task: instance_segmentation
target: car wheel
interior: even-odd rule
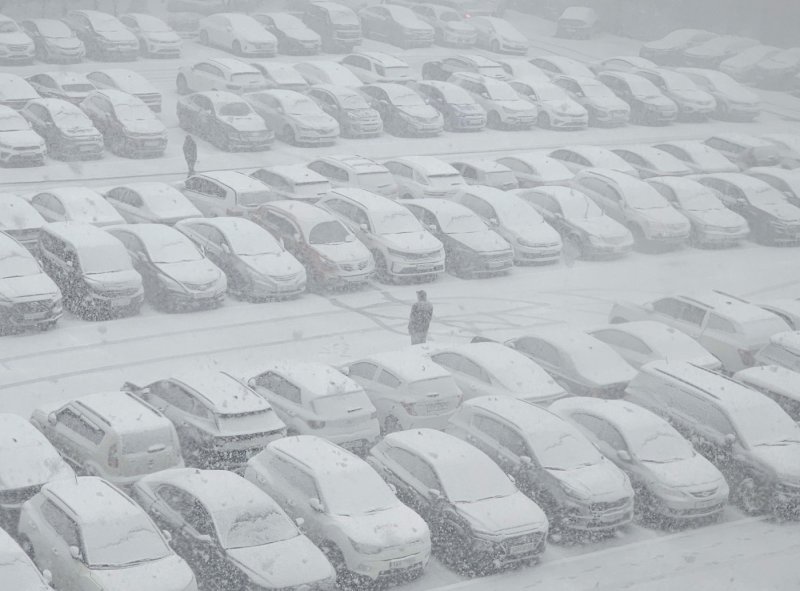
[[[179,95],[185,95],[189,93],[190,89],[187,81],[184,75],[181,74],[177,77],[176,82],[177,91]]]
[[[496,53],[500,53],[500,45],[497,39],[493,39],[491,42],[490,47],[491,51]]]
[[[547,112],[541,111],[538,115],[538,126],[544,129],[551,129],[551,120],[549,115]]]
[[[238,56],[242,56],[242,48],[241,43],[237,40],[235,40],[232,45],[232,52]]]
[[[199,36],[199,40],[201,44],[206,45],[210,45],[209,35],[207,30],[204,29],[200,31]]]
[[[281,133],[281,138],[284,142],[295,146],[297,142],[295,132],[291,126],[287,125],[283,129]]]
[[[388,415],[384,421],[383,429],[385,434],[387,434],[402,430],[402,426],[397,418],[392,415]]]
[[[495,110],[489,113],[487,121],[489,127],[495,129],[499,129],[502,127],[502,123],[501,119],[499,115]]]
[[[766,506],[765,491],[757,485],[753,478],[747,477],[738,484],[736,491],[736,497],[737,503],[744,513],[751,515],[757,515],[764,511]]]
[[[388,270],[387,262],[384,256],[381,252],[377,251],[373,251],[373,255],[375,262],[376,276],[379,281],[383,283],[389,283],[391,280]]]

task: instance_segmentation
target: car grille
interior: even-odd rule
[[[345,271],[353,271],[362,270],[366,269],[368,265],[368,261],[367,260],[356,263],[350,263],[340,264],[340,268]]]
[[[689,493],[693,496],[697,498],[707,498],[713,496],[717,491],[717,487],[711,489],[700,491],[696,491]]]
[[[296,278],[296,274],[291,274],[287,275],[275,275],[271,277],[276,281],[290,281],[295,279]]]
[[[614,110],[610,112],[611,116],[617,118],[623,118],[627,115],[627,111],[621,110]]]
[[[533,545],[531,550],[524,554],[529,554],[538,551],[543,541],[544,534],[540,533],[534,533],[515,537],[504,540],[501,545],[502,550],[507,553],[511,553],[512,548],[524,545]]]
[[[621,498],[621,499],[614,501],[609,502],[593,503],[590,506],[590,510],[594,513],[600,513],[614,510],[623,508],[628,502],[628,498]]]
[[[24,314],[29,313],[41,313],[50,311],[53,305],[53,301],[47,300],[39,300],[28,302],[20,303],[15,306],[15,308]]]
[[[440,252],[437,250],[434,251],[427,252],[421,253],[403,253],[403,258],[410,260],[420,260],[436,258]]]
[[[183,285],[188,289],[196,291],[205,291],[211,288],[215,285],[216,281],[209,281],[211,282],[199,283],[192,283],[184,282]]]

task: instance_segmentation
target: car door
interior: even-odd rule
[[[55,424],[50,423],[48,431],[50,440],[70,464],[77,469],[81,469],[87,457],[91,457],[98,444],[102,441],[104,434],[98,427],[83,417],[78,409],[68,405],[55,413]]]
[[[176,545],[182,549],[182,556],[190,565],[200,580],[218,579],[226,574],[226,565],[214,526],[213,521],[208,511],[201,502],[188,492],[171,487],[173,489],[165,495],[165,502],[180,518],[179,529],[175,532],[179,541]]]
[[[268,494],[283,508],[285,512],[295,520],[300,519],[304,520],[303,529],[305,534],[313,541],[318,544],[327,540],[327,520],[325,515],[311,507],[311,499],[321,500],[321,494],[313,477],[294,463],[280,457],[272,455],[268,461],[269,483],[263,476],[258,478],[261,485],[266,487]]]
[[[81,590],[85,588],[83,578],[87,573],[84,564],[72,557],[70,547],[82,548],[78,526],[73,519],[47,498],[41,505],[42,530],[38,532],[38,546],[34,545],[36,563],[40,570],[49,570],[52,574],[56,588],[70,590]]]
[[[306,432],[306,425],[302,420],[302,407],[301,390],[278,373],[271,371],[267,371],[249,380],[248,385],[267,400],[278,415],[287,426],[289,433],[294,434]]]
[[[160,283],[159,279],[160,271],[151,260],[148,252],[145,246],[138,237],[130,233],[122,231],[114,234],[123,244],[126,248],[133,264],[134,268],[142,277],[145,293],[149,295],[153,295],[157,293],[160,288]]]
[[[438,521],[431,492],[433,490],[441,491],[441,486],[434,470],[425,462],[416,455],[404,449],[393,447],[387,447],[384,452],[391,462],[382,466],[385,479],[396,489],[398,498],[422,517],[430,525]]]

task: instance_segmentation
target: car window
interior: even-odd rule
[[[359,377],[370,380],[374,380],[377,368],[377,365],[367,362],[358,362],[349,366],[348,375],[352,377]]]
[[[349,180],[348,173],[341,168],[325,162],[318,160],[307,165],[308,168],[326,177],[337,181],[346,182]]]
[[[385,370],[381,370],[377,377],[377,381],[381,384],[391,388],[397,388],[401,386],[401,381],[395,376],[391,373]]]
[[[463,357],[460,364],[460,371],[465,374],[486,383],[490,383],[490,378],[486,371],[477,364],[471,360]]]
[[[601,421],[602,425],[602,430],[598,433],[598,438],[606,443],[614,450],[627,450],[627,446],[623,437],[617,429],[609,423],[605,421]]]
[[[473,418],[473,423],[477,429],[484,432],[510,451],[518,456],[530,455],[526,442],[518,433],[509,427],[499,422],[489,418],[478,415]]]
[[[257,386],[263,387],[269,390],[275,394],[284,398],[296,404],[301,404],[301,392],[299,388],[278,374],[271,372],[266,372],[256,378],[255,382]]]
[[[414,178],[414,172],[411,167],[401,163],[397,162],[388,162],[384,165],[392,174],[400,176],[406,178]]]
[[[617,191],[606,182],[600,179],[591,177],[581,178],[580,183],[584,186],[610,200],[618,202],[621,201],[621,197]]]
[[[707,311],[700,307],[684,302],[683,305],[680,319],[682,320],[698,326],[702,325],[704,319],[706,315]]]
[[[284,236],[292,236],[296,231],[292,223],[281,216],[278,215],[273,212],[265,212],[264,214],[265,221],[279,233]]]
[[[603,330],[592,333],[595,337],[612,346],[617,347],[644,354],[649,354],[653,352],[643,341],[633,336],[617,330]]]
[[[734,428],[727,416],[719,409],[709,404],[707,414],[705,418],[706,424],[722,436],[736,433]]]
[[[598,438],[603,431],[605,426],[604,422],[598,418],[584,413],[574,413],[570,415],[574,421]]]
[[[468,207],[484,219],[489,220],[497,217],[494,208],[484,200],[468,194],[461,195],[461,203]]]
[[[80,547],[80,540],[78,528],[75,522],[58,507],[48,499],[41,505],[41,513],[44,518],[68,546],[75,546]]]
[[[166,381],[161,381],[151,385],[151,392],[170,405],[180,410],[187,412],[191,412],[194,406],[194,401],[193,397],[180,387],[172,382]]]
[[[71,408],[65,408],[57,413],[57,422],[82,437],[83,439],[87,440],[96,445],[102,441],[105,435],[104,431],[92,423],[85,419]]]
[[[214,536],[214,531],[213,522],[208,512],[202,504],[191,496],[187,494],[187,504],[181,507],[180,512],[187,524],[201,535],[207,535]]]
[[[557,367],[561,365],[561,357],[557,349],[552,345],[540,339],[531,337],[523,337],[515,341],[515,348],[521,352],[529,354],[546,363]]]
[[[674,298],[664,298],[653,302],[653,308],[656,312],[675,318],[679,318],[680,316],[683,305],[680,301]]]
[[[441,486],[434,470],[423,460],[414,454],[402,449],[391,447],[386,452],[387,455],[405,469],[408,473],[421,482],[426,489],[432,489],[441,490]]]
[[[445,352],[443,353],[435,354],[431,356],[432,360],[436,363],[452,371],[461,371],[461,365],[463,360],[463,356],[453,353]]]
[[[269,462],[269,470],[276,473],[289,485],[299,492],[305,499],[320,498],[319,492],[313,477],[301,470],[291,463],[279,457],[273,456]]]
[[[181,516],[184,510],[192,505],[194,500],[191,496],[178,488],[171,485],[160,485],[155,492],[155,493],[167,506]]]
[[[737,331],[735,325],[730,321],[714,313],[709,313],[709,316],[706,328],[729,333],[736,333]]]

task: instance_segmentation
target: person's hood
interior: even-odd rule
[[[298,535],[291,539],[258,546],[226,550],[229,559],[248,575],[255,585],[271,589],[294,588],[299,585],[312,585],[317,582],[333,578],[335,572],[324,554],[304,535]]]
[[[684,215],[705,225],[723,228],[741,228],[747,225],[746,221],[738,214],[726,208],[716,209],[703,211],[683,210]]]
[[[154,32],[144,32],[143,35],[146,39],[153,42],[170,43],[179,43],[182,41],[180,36],[176,33],[172,31],[156,31]]]
[[[571,223],[588,234],[602,239],[616,239],[629,237],[630,233],[625,227],[610,217],[604,215],[599,217],[570,219]]]
[[[140,591],[145,588],[149,591],[171,591],[187,589],[194,578],[192,571],[183,559],[173,553],[165,558],[119,568],[113,568],[91,569],[89,577],[104,591],[108,590],[119,591]]]
[[[427,231],[414,232],[395,234],[385,234],[381,236],[382,241],[390,248],[405,252],[428,252],[442,248],[441,242]]]
[[[399,112],[413,119],[429,120],[438,118],[439,112],[433,107],[429,105],[419,105],[415,106],[408,106],[396,107]]]
[[[237,131],[247,132],[252,131],[265,131],[265,126],[264,121],[260,116],[253,114],[250,116],[221,116],[220,120],[232,127]]]
[[[126,42],[138,44],[138,41],[134,34],[127,30],[121,30],[97,32],[98,36],[110,41],[117,42]]]
[[[207,259],[199,259],[201,260],[179,262],[175,263],[156,263],[156,265],[161,272],[179,283],[200,284],[206,284],[217,281],[220,277],[220,271],[212,262]]]
[[[787,445],[764,446],[755,446],[752,450],[752,455],[756,458],[770,467],[777,474],[779,479],[795,484],[796,486],[800,486],[800,444],[796,443],[785,444]]]
[[[59,289],[50,277],[42,272],[36,274],[8,278],[0,280],[0,295],[13,300],[28,298],[34,296],[47,296],[54,297],[60,294]]]
[[[460,243],[470,249],[479,253],[486,253],[502,251],[509,251],[509,244],[502,237],[492,230],[487,230],[482,232],[460,233],[449,234],[450,238]]]
[[[163,123],[159,120],[155,118],[150,119],[144,119],[128,120],[122,121],[123,126],[126,130],[134,133],[160,135],[165,133],[166,129]]]
[[[337,263],[347,263],[363,261],[369,258],[369,252],[360,241],[354,240],[353,241],[334,244],[319,244],[311,245],[317,252],[326,258]]]
[[[43,147],[45,141],[31,129],[25,130],[0,132],[0,143],[10,147],[17,148],[29,146]]]
[[[7,45],[18,45],[33,46],[33,43],[30,37],[25,33],[21,31],[15,31],[17,32],[5,33],[0,33],[0,44]]]
[[[288,252],[282,251],[283,252],[272,254],[262,254],[250,256],[244,256],[240,257],[245,264],[257,273],[270,277],[275,276],[297,275],[305,268]]]
[[[755,203],[751,204],[754,208],[767,214],[781,221],[788,222],[800,222],[800,208],[799,208],[787,202],[777,204],[763,205]]]
[[[456,511],[468,521],[471,528],[478,531],[492,534],[509,533],[529,533],[546,531],[548,523],[547,519],[541,508],[521,492],[517,491],[509,496],[486,499],[474,502],[455,502]]]
[[[642,462],[642,466],[646,467],[659,482],[669,487],[690,489],[707,487],[712,484],[720,484],[725,481],[716,467],[700,454],[696,454],[691,458],[679,461],[664,463]]]
[[[632,495],[628,478],[625,473],[609,461],[605,460],[593,465],[579,467],[567,470],[547,470],[549,474],[565,486],[578,492],[590,502],[612,502]]]

